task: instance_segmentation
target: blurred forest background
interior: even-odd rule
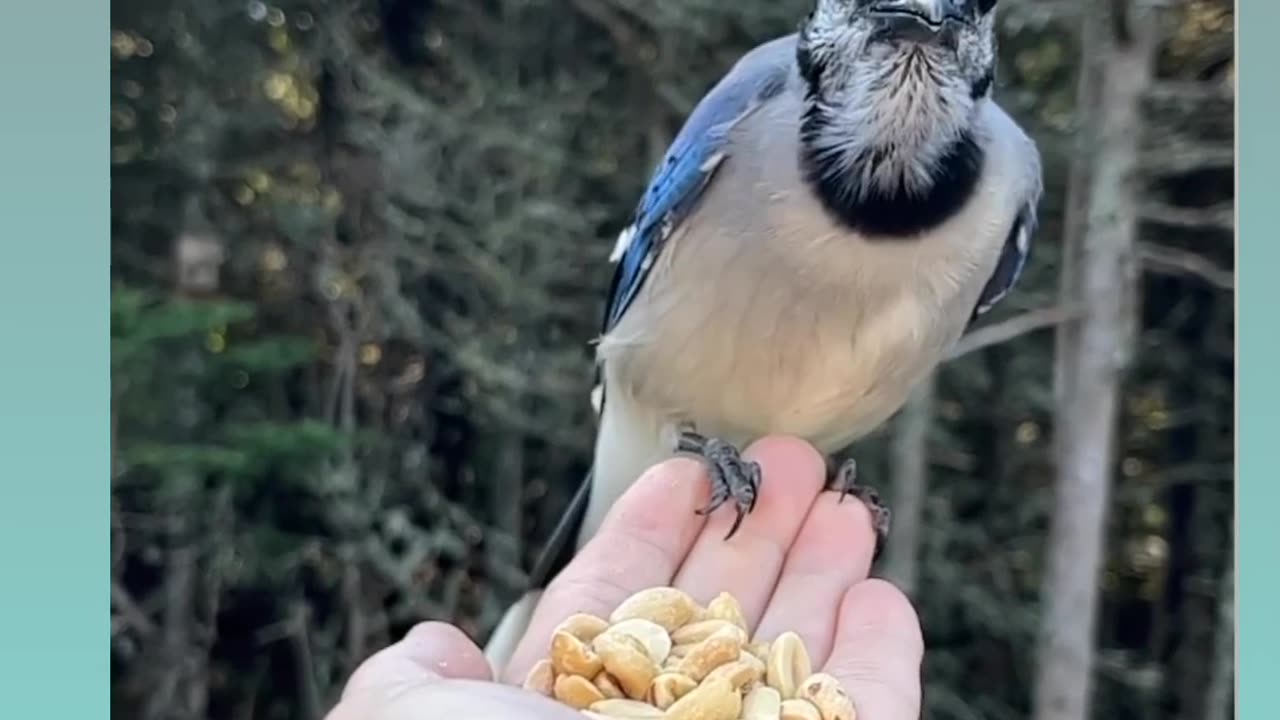
[[[482,640],[521,587],[524,571],[585,471],[592,436],[590,351],[611,269],[605,259],[658,157],[696,100],[747,47],[795,29],[811,0],[250,0],[119,0],[112,4],[113,712],[134,719],[320,720],[355,664],[423,618],[447,618]],[[1234,206],[1233,11],[1230,0],[1168,0],[1158,23],[1145,14],[1103,22],[1119,0],[1002,0],[998,99],[1036,135],[1045,158],[1047,191],[1034,257],[1020,288],[892,423],[856,448],[866,478],[889,491],[898,517],[884,572],[914,595],[927,636],[925,716],[931,720],[1227,720],[1233,691]]]

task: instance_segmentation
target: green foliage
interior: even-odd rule
[[[273,467],[292,468],[295,473],[299,468],[314,470],[323,459],[334,456],[339,450],[350,444],[350,439],[343,433],[324,423],[308,420],[285,424],[265,422],[240,424],[227,430],[227,441],[244,455],[253,459],[252,468],[259,471]]]
[[[242,472],[254,457],[237,449],[206,445],[140,443],[135,446],[127,447],[120,452],[120,456],[130,465],[140,470],[150,470],[163,475],[187,475]]]
[[[209,303],[167,298],[145,289],[117,287],[112,292],[112,368],[128,368],[135,372],[139,364],[150,365],[159,361],[164,352],[192,342],[202,342],[210,333],[222,333],[231,324],[249,321],[254,317],[253,306],[249,303],[233,301]]]
[[[253,373],[279,374],[303,365],[314,358],[317,351],[313,343],[307,339],[295,337],[276,337],[236,344],[225,351],[220,359],[227,367],[240,368]]]

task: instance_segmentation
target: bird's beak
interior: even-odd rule
[[[877,23],[877,35],[885,39],[910,41],[924,43],[946,43],[948,39],[954,39],[956,26],[966,21],[963,12],[963,0],[873,0],[867,7],[867,15]]]

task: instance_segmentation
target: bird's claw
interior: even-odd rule
[[[761,466],[756,462],[743,459],[739,450],[730,443],[714,438],[708,438],[690,430],[681,430],[676,451],[699,457],[706,463],[710,477],[712,493],[708,504],[695,512],[701,515],[707,515],[732,499],[737,515],[724,539],[728,540],[736,533],[746,515],[754,509],[762,477]]]
[[[876,490],[866,485],[862,485],[857,482],[857,463],[852,457],[841,464],[828,485],[828,490],[839,491],[840,495],[839,502],[843,502],[845,496],[850,495],[862,501],[871,513],[873,529],[875,533],[875,547],[873,551],[873,560],[878,559],[887,541],[890,529],[891,511]]]

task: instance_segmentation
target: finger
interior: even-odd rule
[[[711,515],[676,577],[675,585],[705,604],[722,591],[730,593],[738,599],[748,622],[752,627],[760,619],[771,594],[786,553],[822,487],[825,476],[825,464],[821,456],[807,443],[790,437],[769,437],[754,443],[744,453],[744,457],[761,463],[763,479],[755,508],[742,522],[736,534],[728,540],[723,539],[736,518],[731,506],[719,509]]]
[[[796,631],[804,640],[815,666],[821,666],[831,652],[840,602],[849,588],[866,578],[871,566],[875,537],[870,513],[863,503],[835,492],[822,492],[812,507],[787,555],[778,581],[757,631],[759,637],[768,641],[787,630]]]
[[[906,596],[890,583],[876,578],[856,584],[846,593],[840,607],[833,649],[824,669],[839,679],[856,704],[859,719],[878,720],[919,717],[921,698],[921,666],[923,654],[923,640],[918,617]]]
[[[650,469],[625,492],[604,520],[599,531],[547,587],[525,633],[503,674],[506,682],[519,683],[538,658],[546,656],[553,628],[570,615],[582,612],[605,617],[628,596],[647,587],[670,584],[672,578],[706,520],[694,512],[706,502],[709,490],[699,462],[686,458],[673,458]]]
[[[343,697],[373,689],[412,685],[442,678],[455,679],[491,680],[489,665],[475,643],[456,627],[441,622],[426,622],[413,627],[401,641],[381,650],[363,662],[353,674],[343,691]]]

